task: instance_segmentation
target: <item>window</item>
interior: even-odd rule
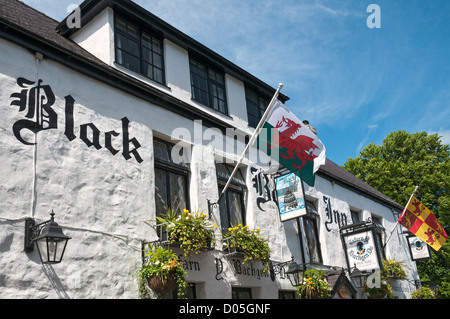
[[[213,69],[191,58],[190,61],[191,83],[192,98],[197,101],[215,110],[225,114],[228,114],[227,108],[225,88],[225,78],[223,73]]]
[[[279,290],[279,299],[296,299],[296,293],[295,291]]]
[[[252,299],[252,293],[251,288],[240,288],[232,287],[232,299]]]
[[[310,262],[317,263],[322,263],[322,259],[320,247],[318,225],[319,215],[315,205],[312,201],[306,200],[307,211],[308,215],[303,217],[303,225],[305,233],[306,241],[306,246],[310,260]]]
[[[244,177],[240,169],[238,169],[231,182],[227,190],[221,200],[219,204],[220,218],[222,230],[225,231],[230,227],[240,224],[245,225],[245,211],[244,194],[246,189]],[[219,187],[219,194],[221,194],[233,170],[232,166],[225,164],[216,164],[216,170]]]
[[[159,83],[164,84],[164,66],[163,57],[162,40],[140,29],[135,25],[120,17],[115,17],[115,38],[116,62],[130,70],[143,75]]]
[[[268,105],[269,100],[262,97],[255,91],[250,89],[246,87],[245,90],[247,108],[248,122],[249,126],[256,128],[264,113]]]
[[[374,215],[371,216],[373,223],[375,227],[375,233],[377,237],[377,247],[381,254],[382,258],[386,258],[384,247],[383,242],[384,244],[385,233],[385,229],[382,224],[382,218]]]
[[[186,298],[189,299],[194,300],[192,299],[197,299],[196,286],[196,284],[194,283],[188,283]],[[175,290],[170,293],[167,294],[167,299],[178,299],[178,286]]]
[[[355,210],[351,209],[350,212],[351,212],[352,222],[354,224],[360,222],[359,212]]]
[[[172,150],[174,145],[167,142],[155,139],[154,142],[155,169],[155,184],[156,206],[156,215],[159,216],[166,213],[169,208],[177,212],[181,212],[189,206],[188,199],[188,177],[189,171],[188,160],[184,154],[178,154],[183,159],[180,164],[172,159]],[[183,148],[179,150],[182,152]]]

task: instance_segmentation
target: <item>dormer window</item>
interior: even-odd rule
[[[116,16],[115,21],[115,44],[116,62],[126,68],[134,72],[138,73],[159,83],[164,84],[164,72],[163,49],[162,40],[141,29],[136,25],[131,23],[125,19]]]
[[[225,86],[225,77],[224,73],[198,61],[194,58],[190,58],[191,88],[192,98],[197,101],[215,110],[228,115]]]

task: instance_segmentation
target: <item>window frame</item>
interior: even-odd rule
[[[230,204],[230,196],[232,193],[236,194],[240,196],[241,215],[242,224],[245,225],[246,223],[246,204],[245,198],[247,189],[245,183],[245,179],[244,175],[239,168],[236,174],[239,174],[243,181],[244,182],[239,182],[235,174],[219,204],[219,212],[220,216],[221,228],[222,232],[226,232],[228,228],[232,226],[229,222],[233,219],[231,217]],[[228,179],[218,174],[218,165],[223,165],[223,166],[228,174],[228,178],[230,176],[234,168],[233,166],[228,164],[222,163],[216,163],[216,171],[218,186],[219,195],[221,194],[225,186]],[[222,225],[222,213],[220,204],[222,203],[223,200],[226,206],[225,208],[226,218],[228,225]]]
[[[225,73],[217,68],[210,65],[198,58],[190,55],[189,58],[191,92],[192,99],[220,113],[227,115],[229,115],[228,108]],[[222,89],[222,97],[220,97],[219,89]],[[220,105],[220,101],[223,101],[223,110]],[[217,80],[218,76],[222,77],[222,81]],[[214,100],[217,100],[217,108],[214,104]],[[199,80],[203,81],[201,84]],[[211,73],[214,73],[213,77]]]
[[[159,212],[156,206],[157,199],[156,198],[158,192],[156,182],[157,170],[165,173],[165,178],[166,194],[170,197],[171,192],[170,185],[170,176],[171,174],[184,177],[184,182],[183,189],[185,196],[186,209],[190,209],[189,183],[190,169],[189,165],[184,166],[173,162],[171,156],[171,152],[172,148],[175,144],[166,141],[158,138],[154,138],[153,141],[154,152],[155,156],[154,161],[155,183],[155,213],[157,217],[166,212]],[[155,142],[164,144],[166,147],[168,158],[168,160],[164,160],[157,157],[155,150]],[[173,209],[172,204],[169,199],[167,202],[167,209]]]
[[[374,234],[376,237],[377,248],[381,254],[381,258],[386,258],[386,254],[384,245],[383,244],[384,240],[382,240],[386,238],[386,230],[384,226],[383,225],[383,218],[379,216],[372,214],[371,215],[371,221],[374,226]]]
[[[247,115],[248,125],[251,127],[256,128],[260,121],[270,102],[270,97],[262,94],[256,90],[250,87],[245,86],[245,97],[246,101]],[[258,100],[257,105],[255,100],[250,95],[255,95]],[[257,114],[250,111],[258,110]],[[253,122],[256,121],[256,123]]]
[[[323,258],[321,250],[319,227],[320,216],[315,205],[314,201],[305,198],[305,203],[307,211],[307,215],[302,217],[303,221],[303,227],[305,235],[306,243],[306,249],[308,253],[309,261],[311,263],[323,264]],[[314,240],[315,250],[317,253],[318,260],[313,260],[311,250],[312,245],[310,244]],[[311,238],[308,233],[308,229],[312,229],[314,238]]]
[[[114,19],[114,41],[115,63],[116,63],[131,71],[143,76],[159,84],[165,85],[166,81],[165,76],[164,45],[164,39],[130,21],[124,16],[115,14]],[[125,37],[128,41],[132,41],[136,43],[138,51],[138,56],[127,49],[119,48],[119,36]],[[138,65],[137,69],[129,67],[129,63],[125,63],[122,55],[122,61],[119,61],[119,51],[128,56],[131,55],[138,60]],[[145,60],[144,50],[149,50],[151,57],[149,62]],[[132,36],[131,33],[127,32],[129,27],[136,29],[136,37]],[[155,54],[159,57],[161,66],[158,66],[154,61]],[[151,70],[150,76],[143,70],[146,64]],[[154,43],[159,42],[159,53],[154,48]],[[149,38],[150,47],[145,45],[144,38]],[[124,23],[126,27],[126,30],[119,26],[119,23]],[[159,80],[155,70],[159,71],[161,79]]]
[[[232,299],[237,299],[235,300],[244,299],[253,299],[252,288],[240,287],[231,287],[231,295]],[[249,294],[249,298],[242,298],[241,294]]]

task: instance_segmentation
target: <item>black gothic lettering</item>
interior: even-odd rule
[[[326,216],[328,219],[325,223],[325,227],[328,232],[332,230],[327,226],[334,223],[338,224],[339,227],[347,225],[347,217],[345,213],[341,213],[337,210],[332,210],[331,205],[331,201],[329,197],[323,196],[323,200],[326,205],[325,212],[326,210]]]
[[[114,136],[116,137],[121,135],[113,130],[105,133],[105,147],[114,155],[115,155],[120,151],[115,149],[114,149],[112,145],[112,137],[110,136]]]
[[[26,112],[25,119],[19,120],[14,123],[12,129],[17,140],[26,145],[33,145],[36,143],[25,140],[21,133],[25,129],[35,134],[43,130],[54,129],[58,128],[58,116],[52,107],[56,100],[50,85],[42,85],[42,81],[40,78],[37,82],[18,77],[17,84],[23,89],[19,92],[13,93],[9,96],[13,99],[10,105],[19,107],[19,112]],[[121,119],[122,125],[122,154],[125,159],[128,160],[134,157],[138,163],[144,162],[137,150],[142,146],[138,140],[129,136],[129,127],[130,121],[125,117]],[[74,108],[75,100],[70,94],[65,97],[65,123],[64,134],[70,142],[76,139],[75,131]],[[102,148],[100,141],[100,135],[103,133],[92,123],[80,124],[80,138],[89,147],[93,146],[98,150]],[[116,155],[120,150],[114,148],[112,144],[112,138],[121,135],[113,129],[105,133],[105,147],[109,150],[112,155]]]
[[[261,204],[265,204],[267,202],[272,201],[276,202],[276,189],[271,186],[269,175],[263,173],[257,169],[251,166],[250,170],[252,175],[255,175],[252,179],[253,183],[253,187],[255,188],[257,194],[259,195],[256,200],[258,208],[263,211],[265,211],[261,206]]]
[[[65,97],[65,133],[64,133],[69,140],[70,141],[74,140],[76,137],[74,134],[74,117],[73,119],[74,103],[75,101],[71,95],[69,95]]]
[[[19,120],[13,124],[13,132],[16,138],[25,145],[34,145],[35,143],[26,141],[22,136],[21,131],[25,129],[29,130],[36,135],[39,131],[57,128],[57,114],[52,108],[55,101],[55,97],[49,85],[41,85],[42,80],[38,79],[38,85],[30,88],[30,86],[37,83],[23,78],[18,78],[17,83],[20,87],[25,88],[19,93],[12,93],[11,98],[17,99],[12,101],[10,105],[14,105],[19,106],[19,112],[29,109],[24,117],[34,120]]]
[[[88,147],[94,146],[97,150],[101,149],[102,147],[100,144],[99,139],[100,135],[100,131],[95,125],[91,123],[87,123],[87,124],[80,125],[80,139],[82,139]],[[88,137],[87,131],[87,127],[90,127],[92,132],[92,139],[91,141]]]
[[[125,117],[120,120],[122,120],[123,138],[123,149],[122,154],[126,160],[132,159],[131,158],[130,153],[132,153],[139,164],[143,161],[138,152],[137,153],[137,149],[141,147],[140,143],[138,142],[136,138],[129,139],[129,135],[128,128],[130,121]],[[130,143],[134,144],[134,149],[130,151]]]

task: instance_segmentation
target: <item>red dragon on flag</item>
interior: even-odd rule
[[[315,143],[313,138],[303,135],[298,135],[300,129],[302,125],[291,120],[283,116],[281,121],[278,121],[273,134],[273,141],[279,141],[274,145],[268,144],[268,148],[272,149],[279,147],[286,150],[287,155],[285,155],[283,151],[280,152],[280,156],[287,160],[296,159],[300,160],[301,164],[299,166],[294,160],[291,165],[296,168],[300,173],[302,168],[310,161],[312,162],[318,156],[313,153],[314,149],[319,149]],[[287,128],[285,130],[281,131],[278,130],[283,127]]]
[[[325,147],[317,136],[308,126],[299,123],[303,123],[281,102],[277,100],[274,105],[265,122],[263,128],[266,132],[258,137],[259,147],[265,151],[282,165],[298,176],[306,183],[311,186],[314,186],[316,172],[320,166],[325,164]]]

